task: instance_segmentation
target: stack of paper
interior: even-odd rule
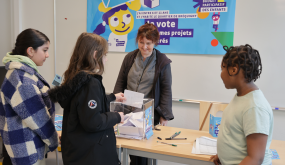
[[[124,118],[124,122],[119,124],[118,125],[119,135],[118,133],[117,137],[122,137],[136,139],[141,139],[143,136],[143,112],[135,112],[137,113],[132,113],[126,114]]]
[[[192,153],[195,154],[212,155],[216,155],[217,153],[217,139],[213,139],[206,137],[203,136],[199,138],[196,138],[196,143],[193,144]]]

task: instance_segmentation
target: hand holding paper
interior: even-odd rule
[[[119,92],[121,93],[114,94],[116,98],[117,103],[118,102],[122,102],[126,100],[126,98],[125,98],[123,93]]]

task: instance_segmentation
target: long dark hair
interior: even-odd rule
[[[108,49],[108,45],[106,40],[102,37],[96,34],[89,33],[83,32],[78,38],[72,54],[68,68],[65,72],[64,75],[64,84],[68,82],[73,79],[75,75],[82,71],[83,71],[89,74],[93,74],[102,75],[104,71],[103,59],[103,55],[107,54]],[[97,51],[96,56],[97,61],[92,57],[95,51]],[[99,71],[96,71],[97,66],[99,67]]]
[[[27,56],[27,48],[31,47],[35,50],[37,50],[37,48],[43,45],[48,42],[50,42],[49,38],[44,34],[41,32],[37,30],[29,28],[23,31],[18,35],[16,40],[15,47],[12,51],[11,55],[20,55]]]

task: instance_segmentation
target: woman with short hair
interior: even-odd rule
[[[139,28],[137,33],[136,42],[139,48],[127,54],[124,59],[119,73],[115,87],[113,93],[124,92],[125,89],[141,93],[143,93],[145,98],[154,98],[154,125],[160,124],[166,126],[168,121],[174,118],[172,111],[172,92],[171,88],[172,80],[171,69],[170,65],[171,61],[166,55],[162,53],[158,50],[153,47],[157,45],[160,37],[159,32],[156,26],[150,23],[146,23]],[[131,160],[131,165],[138,164],[147,164],[147,159],[135,156],[130,156]]]

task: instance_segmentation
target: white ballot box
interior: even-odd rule
[[[154,121],[154,100],[152,99],[143,99],[143,103],[141,107],[140,108],[128,105],[123,104],[125,103],[117,102],[111,102],[110,105],[110,111],[113,112],[123,112],[125,116],[124,118],[124,122],[122,123],[117,124],[116,129],[115,127],[116,136],[119,137],[133,139],[148,139],[153,135]]]

